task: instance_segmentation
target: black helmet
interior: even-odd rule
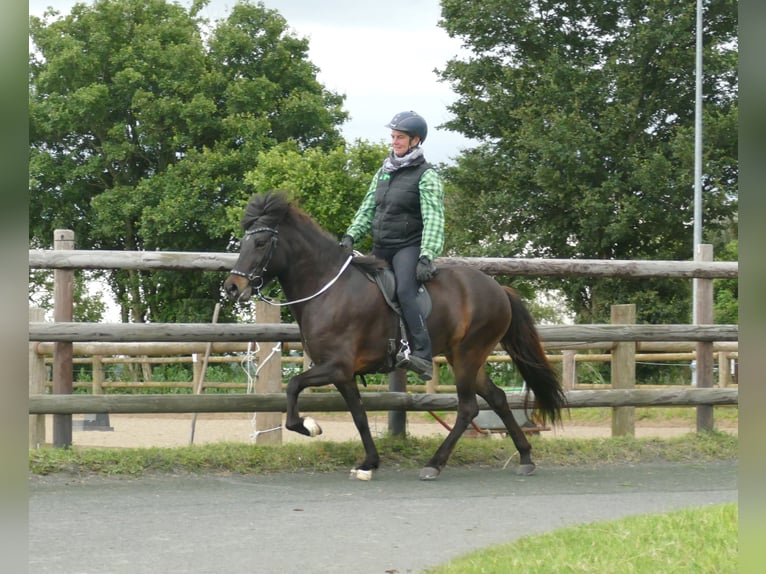
[[[413,111],[404,111],[395,115],[392,119],[385,127],[406,133],[412,137],[418,136],[421,143],[425,141],[428,130],[427,124],[423,117]]]

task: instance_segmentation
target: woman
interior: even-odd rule
[[[431,342],[424,319],[419,310],[416,299],[419,284],[429,280],[437,273],[432,261],[442,252],[444,238],[443,186],[439,174],[425,159],[421,146],[427,137],[427,122],[415,111],[405,111],[395,115],[385,127],[391,129],[391,151],[374,177],[352,222],[340,243],[350,252],[357,241],[371,230],[373,241],[373,255],[390,262],[396,278],[396,291],[404,322],[410,335],[411,353],[401,352],[397,355],[397,368],[405,368],[414,372],[423,380],[431,380],[433,373]]]

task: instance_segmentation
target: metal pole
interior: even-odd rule
[[[697,257],[698,247],[702,242],[702,188],[701,183],[702,171],[702,67],[703,31],[702,27],[703,19],[703,0],[697,0],[696,23],[696,55],[695,86],[695,139],[694,162],[694,216],[693,239],[693,250],[695,261]],[[692,320],[696,325],[697,317],[697,280],[696,277],[693,281],[693,301]]]

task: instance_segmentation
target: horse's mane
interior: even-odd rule
[[[287,193],[283,191],[271,191],[264,194],[253,196],[246,207],[241,223],[244,230],[250,229],[257,222],[259,226],[275,228],[284,221],[297,228],[304,229],[310,229],[318,235],[338,244],[337,238],[325,230],[312,218],[299,207],[295,201],[290,199]],[[355,256],[351,263],[364,272],[371,273],[389,266],[385,261],[376,257],[370,256]]]
[[[242,228],[246,230],[252,227],[257,221],[259,225],[275,228],[283,219],[287,210],[291,205],[286,193],[282,192],[273,191],[262,195],[254,195],[246,207],[241,222]]]

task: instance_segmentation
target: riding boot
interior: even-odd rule
[[[420,324],[414,329],[410,329],[410,334],[412,346],[412,351],[409,357],[398,357],[397,368],[405,368],[417,374],[422,380],[427,381],[432,379],[433,375],[433,366],[430,336],[420,316]]]

